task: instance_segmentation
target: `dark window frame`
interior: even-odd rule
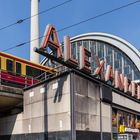
[[[22,64],[20,62],[16,62],[15,66],[16,65],[15,71],[17,76],[18,75],[22,75]]]
[[[35,68],[29,65],[26,65],[26,75],[30,77],[37,77],[41,75],[42,72],[43,71],[37,68]]]
[[[14,72],[14,61],[10,59],[7,59],[6,62],[6,68],[7,72],[12,73]]]

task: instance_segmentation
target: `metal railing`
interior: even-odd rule
[[[7,71],[0,69],[0,84],[9,85],[11,85],[11,83],[14,87],[14,84],[18,86],[25,87],[30,86],[38,82],[39,82],[39,80],[33,77],[29,76],[22,75],[17,73],[12,73],[14,72]]]
[[[40,80],[41,82],[46,80],[52,77],[52,76],[56,76],[68,70],[68,68],[64,66],[60,65],[55,68],[56,72],[52,74],[47,74],[49,73],[45,72],[40,75],[34,78]]]
[[[56,69],[56,72],[52,74],[50,74],[46,72],[45,72],[40,75],[36,77],[21,75],[17,73],[10,72],[0,69],[0,86],[1,84],[6,85],[11,85],[16,87],[16,86],[27,87],[31,86],[35,84],[37,84],[46,80],[54,76],[56,76],[66,71],[68,68],[61,65],[60,65],[54,69]]]

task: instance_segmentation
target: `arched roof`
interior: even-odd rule
[[[88,33],[79,35],[72,38],[71,37],[71,42],[81,40],[87,40],[91,39],[92,40],[96,40],[106,42],[113,45],[116,48],[120,50],[129,57],[136,66],[140,72],[140,52],[131,44],[127,41],[121,38],[110,34],[97,32],[92,32],[94,33]]]

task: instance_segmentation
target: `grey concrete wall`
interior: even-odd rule
[[[9,108],[16,106],[20,104],[22,104],[23,100],[23,90],[19,88],[12,87],[3,85],[0,85],[0,114],[5,113],[3,112],[9,110]]]
[[[45,90],[45,85],[41,85],[41,86],[36,87],[25,92],[24,93],[24,102],[23,123],[23,133],[36,133],[43,132],[44,130],[44,97],[46,93]],[[43,92],[40,90],[44,90]]]
[[[110,133],[112,125],[111,127],[112,120],[111,116],[112,112],[111,109],[111,105],[104,102],[100,103],[100,87],[99,85],[80,76],[74,75],[72,83],[70,83],[70,75],[66,76],[63,76],[41,85],[28,90],[24,92],[24,108],[23,112],[17,115],[0,118],[0,135],[23,134],[41,133],[48,132],[52,134],[56,132],[63,132],[65,131],[70,132],[71,128],[71,92],[70,85],[72,84],[74,88],[74,120],[75,130],[80,133],[84,131],[95,132],[100,132],[101,128],[99,127],[101,126],[103,132]],[[139,104],[116,93],[113,93],[113,101],[114,103],[137,111],[140,107]],[[101,114],[102,124],[100,118]]]
[[[22,128],[23,126],[22,114],[17,114],[19,115],[12,115],[14,116],[0,118],[0,135],[5,135],[18,134],[22,134],[23,130]]]
[[[77,75],[75,75],[74,83],[75,89],[75,107],[76,125],[76,130],[97,131],[95,132],[100,131],[100,86],[92,82]],[[110,105],[105,103],[101,103],[102,113],[102,128],[103,132],[111,132],[111,107]]]
[[[23,120],[23,124],[25,124],[23,128],[24,133],[31,133],[48,132],[59,131],[70,130],[70,81],[69,76],[66,76],[59,78],[40,86],[33,89],[27,91],[24,95],[24,109]]]
[[[113,93],[113,103],[117,104],[121,106],[126,107],[130,109],[135,111],[139,111],[140,109],[140,104],[132,100],[118,94],[114,92]],[[126,94],[125,92],[124,94]]]
[[[76,103],[75,107],[76,123],[76,130],[83,130],[96,131],[100,131],[100,107],[99,90],[99,86],[93,83],[88,80],[76,75],[75,76],[75,105]]]
[[[64,131],[71,130],[71,125],[70,127],[71,122],[70,110],[70,76],[65,76],[61,78],[60,78],[49,83],[47,89],[48,89],[47,98],[47,105],[48,107],[46,112],[48,116],[48,132],[59,131]]]
[[[46,131],[46,132],[71,131],[71,121],[70,88],[70,76],[65,76],[42,85],[28,90],[24,94],[24,112],[19,115],[15,116],[11,116],[6,118],[0,119],[0,135],[7,134],[38,133]],[[100,132],[100,86],[92,82],[75,74],[73,83],[74,87],[75,103],[74,104],[75,109],[74,113],[75,117],[75,122],[76,130],[96,131]],[[109,104],[102,103],[102,130],[105,132],[111,132],[111,108]],[[3,126],[6,129],[2,129]],[[19,118],[20,115],[20,119]]]
[[[24,103],[23,112],[17,115],[8,116],[6,117],[0,118],[0,135],[20,134],[29,133],[36,133],[43,132],[44,130],[44,97],[44,93],[40,93],[40,89],[45,86],[43,85],[38,87],[37,87],[33,89],[29,90],[25,92],[24,93]],[[4,128],[6,129],[3,129]]]
[[[71,124],[70,119],[70,80],[69,76],[64,76],[62,77],[42,85],[36,87],[31,89],[24,92],[24,108],[23,113],[16,115],[0,118],[0,135],[22,134],[36,133],[47,132],[64,131],[69,130],[71,129],[70,124]]]
[[[111,132],[112,130],[112,110],[110,105],[106,103],[102,102],[101,107],[102,105],[102,131],[105,132]]]

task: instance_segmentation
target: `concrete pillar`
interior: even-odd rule
[[[38,14],[39,10],[39,0],[31,0],[31,33],[30,37],[31,41],[30,46],[30,61],[37,63],[39,63],[39,54],[33,51],[35,50],[33,50],[34,48],[35,47],[39,48],[39,38],[38,40],[39,36],[39,18]]]

